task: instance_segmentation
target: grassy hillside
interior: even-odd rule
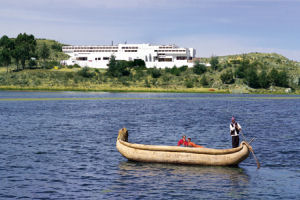
[[[204,71],[199,73],[194,68],[190,68],[178,66],[170,69],[158,69],[154,68],[150,69],[127,68],[127,73],[116,77],[110,75],[105,69],[75,68],[71,66],[60,66],[59,61],[69,57],[61,51],[62,44],[53,40],[37,39],[36,58],[35,65],[31,66],[32,63],[27,62],[25,70],[15,71],[16,67],[13,63],[9,67],[9,72],[7,73],[6,67],[0,67],[0,89],[61,90],[120,91],[142,91],[165,92],[227,92],[250,93],[285,93],[285,88],[291,87],[294,93],[299,93],[300,66],[299,62],[292,61],[278,54],[256,53],[252,53],[217,57],[217,63],[215,66],[205,67]],[[254,78],[249,77],[249,72],[256,73],[258,80],[263,71],[267,73],[268,78],[274,68],[280,73],[283,72],[287,74],[288,80],[284,87],[279,87],[275,84],[270,82],[268,87],[252,89],[250,81]],[[49,48],[50,54],[45,63],[39,56],[44,44]],[[201,63],[211,63],[212,58],[201,58]],[[232,79],[224,80],[225,75],[230,75]],[[244,76],[240,75],[241,69]]]
[[[50,51],[50,55],[48,59],[46,60],[53,61],[58,61],[68,59],[69,56],[65,54],[61,51],[61,47],[64,45],[54,40],[40,39],[38,39],[36,40],[37,44],[37,53],[41,51],[43,43],[44,44],[46,44]]]

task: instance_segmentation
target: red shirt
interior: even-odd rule
[[[178,142],[178,146],[185,145],[183,146],[188,146],[188,142],[187,141],[183,141],[183,139],[180,139]]]

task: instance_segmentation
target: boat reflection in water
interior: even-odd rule
[[[144,195],[153,195],[156,189],[160,191],[170,191],[170,187],[174,198],[175,197],[179,197],[183,190],[188,190],[189,193],[194,193],[192,196],[196,194],[203,195],[201,198],[207,198],[214,193],[214,197],[218,197],[241,198],[248,196],[249,177],[243,168],[237,167],[226,167],[182,165],[165,164],[151,163],[141,163],[129,161],[119,163],[119,181],[122,182],[123,187],[145,188],[147,188]],[[206,193],[209,191],[210,195],[205,197]]]

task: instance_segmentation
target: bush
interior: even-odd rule
[[[193,88],[194,86],[194,84],[192,80],[188,80],[185,82],[185,86],[188,88]]]
[[[234,79],[233,75],[232,70],[229,70],[225,71],[225,72],[221,74],[220,78],[222,82],[222,83],[226,84],[230,84],[234,83]]]
[[[179,67],[179,69],[181,72],[185,72],[188,68],[188,66],[186,65],[182,65],[184,66]]]
[[[210,60],[211,67],[213,70],[217,70],[219,66],[219,61],[217,56],[212,56]]]
[[[181,71],[180,70],[180,69],[175,66],[172,66],[174,67],[169,70],[171,74],[172,74],[176,76],[180,76]]]
[[[50,61],[45,63],[44,64],[44,68],[47,69],[51,69],[55,66],[60,66],[60,63],[57,61]]]
[[[209,83],[205,75],[206,74],[204,74],[201,79],[200,82],[201,85],[204,86],[208,86],[209,84]]]
[[[153,79],[154,78],[159,78],[161,75],[162,74],[160,69],[157,69],[155,66],[154,68],[150,68],[146,71],[148,71],[148,74],[149,72]]]
[[[28,64],[30,68],[36,67],[37,65],[37,64],[36,60],[31,59]]]
[[[51,48],[54,50],[61,52],[62,50],[62,45],[58,43],[55,43],[51,45]]]
[[[73,64],[75,65],[69,65],[65,66],[69,69],[76,68],[81,68],[81,66],[77,64]]]
[[[83,77],[86,78],[92,78],[94,75],[94,73],[90,71],[91,70],[87,67],[85,67],[83,68],[77,72],[78,75]]]
[[[265,89],[269,87],[270,85],[270,81],[268,79],[267,74],[265,70],[261,71],[261,72],[258,77],[258,81],[261,88],[265,88]]]
[[[238,78],[244,78],[245,76],[245,68],[244,70],[243,66],[240,65],[240,67],[239,65],[235,72],[235,76]]]
[[[206,66],[204,64],[200,64],[199,61],[196,61],[193,67],[193,72],[196,74],[200,75],[206,72],[207,70]]]
[[[253,88],[259,88],[260,86],[257,73],[255,69],[253,68],[252,68],[248,70],[246,74],[245,80],[247,85]]]

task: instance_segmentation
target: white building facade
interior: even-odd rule
[[[79,64],[81,67],[104,68],[108,68],[109,59],[113,54],[117,60],[124,60],[128,61],[137,59],[141,59],[145,61],[147,69],[148,68],[156,67],[159,68],[173,67],[175,65],[178,67],[185,65],[189,66],[189,67],[193,66],[192,60],[195,56],[196,52],[194,48],[187,48],[179,47],[175,45],[161,45],[139,44],[120,44],[116,45],[108,45],[86,46],[63,46],[62,48],[63,52],[69,55],[70,59],[61,61],[62,64],[69,65]]]

